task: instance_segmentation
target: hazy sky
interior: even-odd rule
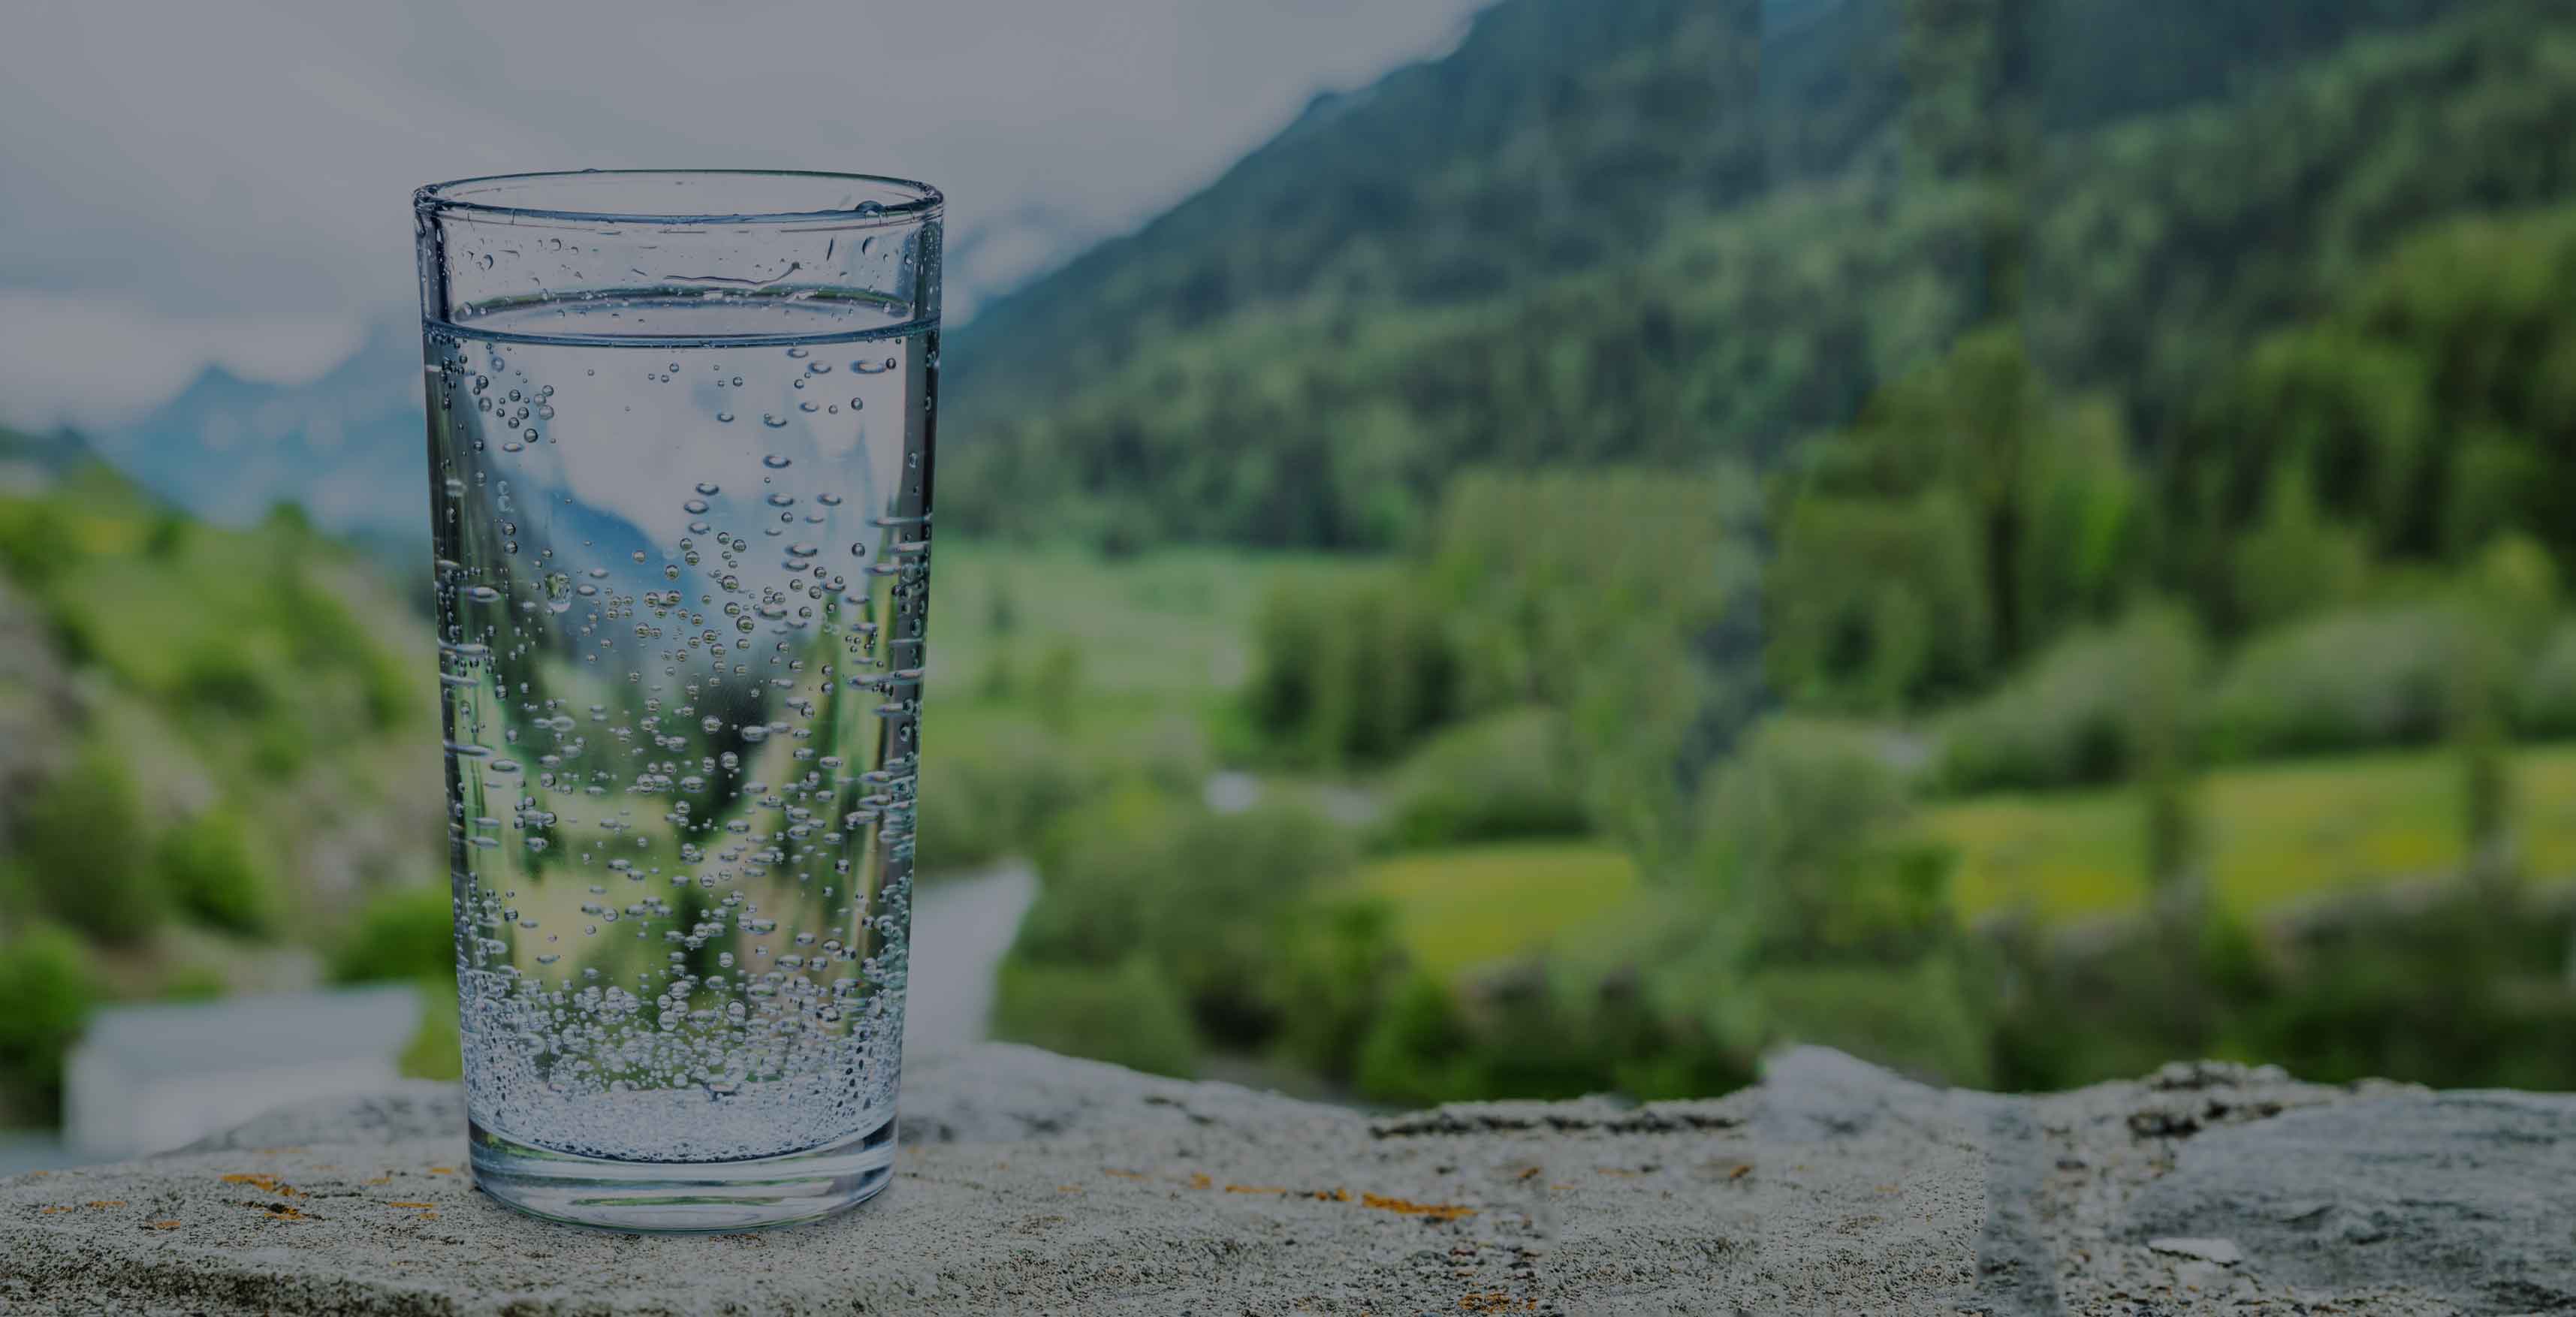
[[[1481,0],[796,0],[779,3],[282,0],[236,3],[21,0],[0,43],[0,419],[105,423],[161,400],[211,358],[258,378],[297,378],[325,368],[344,352],[355,323],[411,304],[409,190],[424,181],[527,169],[704,165],[841,169],[925,178],[949,193],[952,233],[1036,207],[1083,232],[1124,228],[1184,195],[1290,118],[1316,89],[1359,85],[1395,64],[1444,50]]]

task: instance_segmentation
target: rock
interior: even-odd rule
[[[2290,1285],[2337,1290],[2404,1284],[2441,1296],[2469,1311],[2507,1313],[2576,1309],[2576,1252],[2567,1223],[2576,1217],[2576,1097],[2493,1093],[2398,1093],[2358,1096],[2200,1135],[2180,1145],[2173,1169],[2139,1194],[2128,1211],[2132,1230],[2143,1235],[2194,1233],[2232,1238],[2260,1261],[2264,1275]]]
[[[183,1154],[318,1144],[366,1146],[444,1137],[462,1132],[467,1122],[463,1094],[457,1085],[410,1080],[379,1095],[354,1100],[334,1099],[288,1105],[268,1112],[228,1132],[208,1137],[177,1151]]]
[[[2563,1236],[2573,1186],[2569,1100],[2300,1085],[2269,1071],[2203,1066],[2042,1099],[1942,1092],[1820,1049],[1778,1057],[1760,1086],[1718,1099],[1637,1106],[1612,1101],[1475,1103],[1380,1118],[1224,1085],[1177,1082],[1015,1047],[989,1046],[909,1062],[896,1183],[875,1202],[830,1222],[754,1235],[643,1237],[546,1225],[477,1196],[464,1172],[461,1105],[452,1087],[414,1084],[361,1102],[291,1108],[161,1159],[0,1181],[0,1311],[92,1313],[902,1313],[1268,1311],[1659,1313],[1818,1312],[2019,1314],[2335,1310],[2376,1315],[2544,1309],[2575,1302]]]
[[[2224,1267],[2233,1267],[2243,1260],[2242,1251],[2231,1240],[2166,1237],[2148,1240],[2148,1247],[2158,1253],[2199,1260]]]

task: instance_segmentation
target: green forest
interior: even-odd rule
[[[926,883],[1017,856],[1040,881],[997,982],[997,1035],[1171,1074],[1216,1074],[1377,1105],[1610,1091],[1646,1098],[1725,1092],[1786,1041],[1824,1042],[1933,1080],[2003,1089],[2066,1087],[2205,1055],[2279,1063],[2306,1077],[2576,1089],[2576,537],[2576,227],[2576,11],[2544,0],[1502,0],[1448,54],[1315,104],[1196,197],[983,310],[945,349],[938,555],[917,838]],[[89,1002],[258,989],[264,974],[440,979],[450,956],[425,626],[387,577],[283,507],[254,528],[203,526],[141,494],[69,438],[6,434],[0,457],[48,477],[0,496],[0,930],[2,1101],[19,1121],[51,1114],[62,1054]],[[412,1064],[452,1073],[454,1040],[431,1033]]]
[[[1167,560],[1176,541],[1320,548],[1364,555],[1366,576],[1265,586],[1240,699],[1210,722],[1245,763],[1375,783],[1386,808],[1373,825],[1213,814],[1137,785],[1035,834],[1045,887],[1005,978],[1004,1028],[1039,1042],[1174,1070],[1205,1054],[1283,1056],[1374,1101],[1726,1087],[1783,1037],[1831,1042],[1944,1080],[2014,1088],[2076,1084],[2199,1053],[2278,1061],[2307,1074],[2566,1087],[2576,1078],[2546,1041],[2572,1019],[2565,687],[2576,639],[2563,608],[2575,418],[2555,398],[2571,333],[2576,22],[2533,3],[2281,7],[2223,56],[2127,6],[1964,2],[1836,8],[1808,28],[1762,32],[1749,7],[1634,7],[1638,29],[1554,33],[1585,55],[1506,92],[1553,10],[1506,6],[1446,61],[1310,115],[1204,195],[961,333],[954,508],[978,534],[1082,535],[1111,562]],[[1322,160],[1477,75],[1487,136],[1402,142],[1345,175]],[[1641,133],[1663,113],[1724,131]],[[1223,900],[1179,899],[1224,870]]]

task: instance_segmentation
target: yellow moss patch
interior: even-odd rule
[[[1364,1193],[1360,1197],[1363,1206],[1373,1209],[1408,1215],[1419,1215],[1435,1220],[1448,1221],[1476,1215],[1478,1210],[1463,1205],[1415,1203],[1404,1199]]]

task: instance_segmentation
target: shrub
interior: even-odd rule
[[[1948,957],[1928,957],[1903,965],[1834,964],[1774,965],[1758,971],[1747,987],[1760,998],[1765,1015],[1780,1038],[1831,1046],[1936,1083],[1983,1088],[1989,1086],[1988,1025],[1971,983]]]
[[[2225,582],[2232,618],[2249,629],[2281,625],[2318,611],[2347,605],[2359,595],[2368,576],[2369,549],[2360,532],[2332,523],[2317,507],[2308,474],[2295,464],[2288,464],[2270,480],[2269,502],[2261,522],[2247,530],[2229,549],[2231,567]]]
[[[1974,681],[1985,673],[1993,645],[1992,603],[1980,589],[1973,515],[1963,503],[1943,491],[1902,502],[1808,496],[1794,504],[1769,574],[1768,607],[1773,625],[1765,656],[1770,677],[1786,695],[1802,704],[1882,712]]]
[[[1267,989],[1270,1000],[1290,1005],[1281,1014],[1276,1046],[1287,1059],[1307,1071],[1335,1079],[1350,1079],[1357,1067],[1360,1047],[1374,1024],[1383,1000],[1402,978],[1406,961],[1390,907],[1381,900],[1313,902],[1282,921],[1274,935],[1282,945]]]
[[[1359,1090],[1373,1101],[1418,1106],[1489,1096],[1475,1039],[1450,987],[1435,977],[1420,972],[1406,979],[1390,996],[1360,1046],[1356,1075]]]
[[[164,833],[157,847],[156,863],[162,884],[183,911],[212,926],[249,936],[264,933],[270,928],[275,912],[268,882],[251,857],[246,832],[237,816],[215,808]]]
[[[293,779],[310,761],[316,748],[316,737],[303,720],[284,717],[261,718],[252,725],[248,754],[251,767],[263,777],[274,783]]]
[[[1596,1046],[1607,1059],[1608,1083],[1600,1085],[1644,1101],[1713,1096],[1738,1089],[1757,1078],[1761,1044],[1759,1005],[1749,992],[1674,994],[1652,974],[1622,968],[1598,983],[1596,1014],[1589,1027]]]
[[[1775,721],[1755,730],[1735,758],[1711,776],[1702,796],[1703,839],[1696,865],[1720,906],[1747,929],[1756,959],[1801,960],[1820,956],[1901,959],[1934,943],[1949,929],[1948,854],[1907,836],[1912,805],[1894,769],[1846,739]]]
[[[1941,783],[1953,791],[2048,789],[2113,782],[2137,776],[2149,766],[2150,738],[2172,738],[2177,723],[2188,726],[2193,714],[2173,701],[2196,688],[2201,662],[2198,641],[2182,618],[2159,610],[2138,612],[2118,626],[2077,633],[2048,650],[2000,689],[1948,719],[1941,732]]]
[[[1328,819],[1297,802],[1273,797],[1238,815],[1197,812],[1181,831],[1146,923],[1148,946],[1184,995],[1205,1036],[1228,1046],[1251,1047],[1265,1043],[1284,1014],[1302,1007],[1296,1000],[1274,1001],[1265,990],[1277,981],[1277,964],[1288,951],[1277,931],[1318,880],[1345,872],[1354,858],[1347,836]]]
[[[1193,805],[1132,782],[1114,790],[1082,812],[1061,820],[1044,838],[1037,858],[1042,877],[1039,895],[1023,919],[1014,942],[1013,956],[1039,962],[1109,966],[1142,948],[1152,908],[1170,894],[1172,838]]]
[[[8,1005],[0,1014],[0,1089],[5,1089],[14,1123],[51,1123],[59,1114],[64,1057],[77,1040],[96,992],[81,939],[56,926],[38,925],[24,929],[0,947],[0,1001]]]
[[[39,590],[63,576],[84,557],[72,521],[50,503],[27,503],[10,512],[0,513],[0,567],[22,584]]]
[[[2576,736],[2576,621],[2560,623],[2550,631],[2515,693],[2515,726],[2527,736],[2551,738]]]
[[[1188,1015],[1170,981],[1143,955],[1132,955],[1108,968],[1006,961],[998,973],[993,1018],[995,1036],[1071,1055],[1086,1056],[1149,1072],[1188,1078],[1194,1071],[1196,1048]]]
[[[948,752],[935,743],[923,757],[916,818],[917,852],[926,873],[962,869],[1031,849],[1055,815],[1073,805],[1087,785],[1068,748],[1052,734],[1032,724],[1014,723],[1000,726],[971,745]]]
[[[1171,983],[1207,1037],[1246,1048],[1266,1042],[1282,1011],[1268,993],[1279,981],[1285,945],[1276,930],[1316,878],[1348,865],[1347,841],[1329,821],[1291,803],[1269,803],[1237,815],[1215,815],[1193,800],[1133,782],[1061,821],[1049,836],[1040,858],[1042,891],[1021,925],[1012,955],[1029,963],[1107,967],[1141,954]]]
[[[418,689],[409,664],[396,662],[389,654],[371,651],[360,660],[359,671],[363,698],[369,725],[379,730],[393,729],[402,721],[404,714],[414,706]]]
[[[1068,640],[1059,639],[1047,647],[1039,656],[1026,682],[1030,700],[1048,727],[1059,732],[1065,731],[1077,717],[1083,682],[1083,657],[1080,648]]]
[[[1467,1009],[1476,1045],[1473,1068],[1481,1088],[1491,1097],[1566,1099],[1610,1088],[1619,1043],[1653,1048],[1659,1040],[1651,1020],[1635,1015],[1617,1040],[1603,1031],[1603,998],[1577,977],[1560,972],[1543,959],[1533,959],[1487,971],[1469,992]]]
[[[330,963],[331,979],[341,983],[404,979],[450,979],[454,975],[458,957],[451,891],[440,885],[418,885],[382,891],[369,902]]]
[[[1381,835],[1385,842],[1400,847],[1434,847],[1471,841],[1582,833],[1587,826],[1582,783],[1576,778],[1563,717],[1550,711],[1531,709],[1494,715],[1439,732],[1408,760],[1396,778]]]
[[[2318,923],[2286,957],[2268,995],[2239,1013],[2229,1029],[2230,1050],[2273,1058],[2303,1076],[2330,1083],[2377,1077],[2447,1085],[2563,1089],[2576,1085],[2576,1060],[2561,1043],[2576,1021],[2576,995],[2565,982],[2563,960],[2568,941],[2564,912],[2550,918],[2532,907],[2496,902],[2469,885],[2458,885],[2427,901],[2409,904],[2360,902]]]
[[[188,704],[245,718],[256,717],[270,710],[275,702],[268,681],[256,663],[236,649],[208,645],[192,652],[181,667],[176,695]]]
[[[1748,1082],[1762,1041],[1747,998],[1720,960],[1727,959],[1701,917],[1641,922],[1616,955],[1575,958],[1546,954],[1490,966],[1457,981],[1387,960],[1377,967],[1378,998],[1348,1041],[1352,1083],[1369,1100],[1408,1105],[1477,1098],[1542,1098],[1615,1091],[1642,1099],[1708,1096]],[[1706,910],[1699,902],[1676,900],[1668,911]]]
[[[1455,662],[1442,630],[1440,612],[1402,576],[1390,575],[1327,586],[1288,580],[1272,587],[1254,621],[1255,671],[1246,697],[1254,720],[1286,753],[1310,763],[1379,762],[1401,752],[1420,734],[1449,717],[1454,705]]]
[[[2323,615],[2256,638],[2245,646],[2219,679],[2208,707],[2211,748],[2222,758],[2249,758],[2431,742],[2443,732],[2465,633],[2483,624],[2476,613],[2435,603],[2409,603]]]
[[[20,858],[43,904],[65,923],[100,942],[128,944],[140,941],[160,926],[168,900],[150,865],[146,833],[133,786],[122,766],[102,750],[93,749],[33,793],[18,811],[15,831]]]
[[[177,512],[164,512],[153,518],[143,550],[148,557],[158,560],[168,560],[176,558],[184,547],[192,525],[185,515]]]

